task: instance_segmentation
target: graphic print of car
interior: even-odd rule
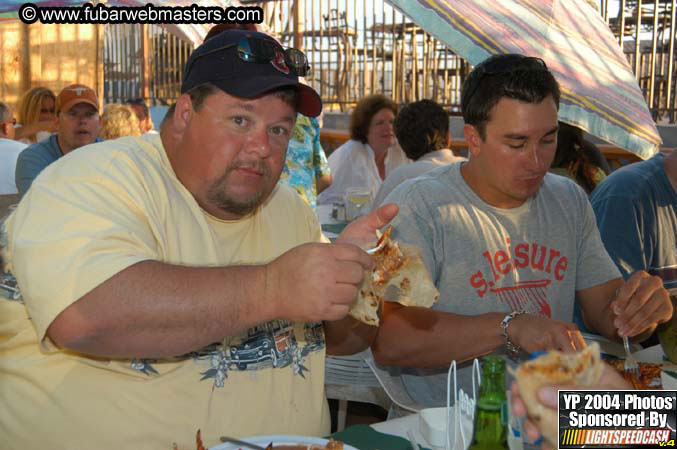
[[[272,352],[273,360],[273,367],[285,367],[292,363],[293,358],[292,353],[297,347],[297,343],[292,329],[276,331],[274,336],[275,342],[275,347]]]
[[[259,332],[249,337],[246,342],[238,345],[234,345],[230,347],[230,354],[231,360],[239,370],[258,369],[265,367],[272,366],[273,362],[272,350],[274,344],[269,335],[264,332]]]

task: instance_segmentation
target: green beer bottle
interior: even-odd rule
[[[482,376],[475,411],[473,438],[470,449],[485,450],[508,449],[507,440],[507,402],[505,384],[505,361],[497,355],[489,355],[482,359]]]

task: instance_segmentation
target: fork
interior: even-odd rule
[[[240,447],[257,450],[267,450],[268,448],[272,448],[272,443],[266,448],[253,444],[249,443],[233,438],[225,436],[221,436],[219,440],[223,443],[231,443],[236,445]]]
[[[623,342],[626,354],[626,358],[624,364],[624,372],[629,373],[634,376],[632,377],[638,378],[640,374],[639,367],[637,361],[632,353],[631,353],[629,345],[629,341],[627,336],[623,336]]]
[[[384,247],[385,243],[385,239],[381,239],[377,246],[373,248],[366,250],[366,253],[372,255],[376,253]]]

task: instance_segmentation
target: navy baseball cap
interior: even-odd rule
[[[192,52],[187,62],[180,93],[184,93],[192,88],[205,83],[210,83],[231,95],[244,98],[254,98],[281,87],[295,87],[299,95],[297,108],[299,113],[309,117],[316,117],[321,113],[322,105],[320,97],[315,90],[299,81],[295,71],[286,64],[284,56],[284,50],[278,42],[267,34],[246,30],[226,30],[207,40]],[[275,57],[266,62],[249,62],[239,56],[238,45],[244,38],[265,39],[275,44]]]

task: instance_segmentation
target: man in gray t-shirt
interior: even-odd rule
[[[639,339],[646,338],[657,325],[672,318],[672,305],[660,279],[639,271],[625,283],[603,247],[586,194],[569,179],[546,173],[555,154],[558,123],[559,86],[542,60],[513,54],[490,58],[473,69],[462,89],[464,132],[469,148],[469,161],[437,169],[399,186],[385,199],[400,204],[400,212],[393,222],[393,238],[418,245],[441,297],[431,309],[406,307],[391,302],[384,305],[379,335],[372,348],[377,363],[402,367],[402,379],[414,401],[429,407],[446,403],[446,371],[451,360],[466,361],[494,351],[578,350],[586,344],[572,321],[574,300],[581,304],[587,327],[613,340],[620,333]],[[460,386],[468,393],[470,370],[466,366],[460,370]]]

